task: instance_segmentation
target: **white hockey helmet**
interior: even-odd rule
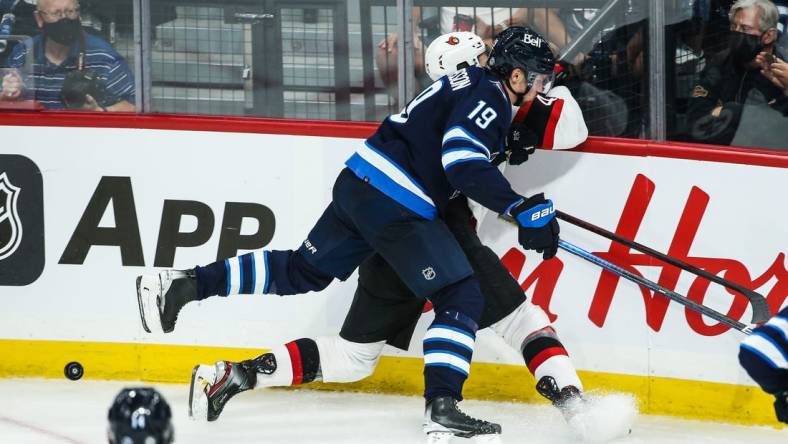
[[[426,72],[433,81],[443,76],[452,74],[459,70],[469,66],[480,66],[479,56],[487,51],[482,38],[471,32],[451,32],[435,39],[428,47],[425,56],[425,64]]]

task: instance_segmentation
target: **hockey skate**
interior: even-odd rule
[[[615,394],[603,396],[587,396],[574,386],[567,386],[560,389],[552,376],[544,376],[538,382],[536,386],[538,392],[553,403],[561,412],[575,435],[582,441],[589,442],[603,442],[625,436],[631,432],[632,424],[637,413],[635,401],[631,396],[622,394]]]
[[[257,382],[257,373],[272,374],[276,369],[276,361],[273,354],[267,353],[254,359],[238,362],[220,361],[213,365],[198,365],[194,367],[191,380],[189,398],[189,417],[194,420],[200,420],[215,421],[219,417],[228,401],[237,394],[254,388]]]
[[[197,295],[197,284],[193,270],[166,270],[154,275],[143,275],[138,277],[136,282],[138,302],[142,324],[145,331],[151,333],[152,329],[158,332],[170,333],[174,330],[178,315],[184,305],[196,299]]]
[[[469,416],[460,410],[455,399],[447,396],[435,398],[428,403],[425,412],[423,428],[427,436],[427,444],[434,444],[449,443],[453,436],[464,438],[473,438],[476,443],[500,443],[501,425],[477,419]]]

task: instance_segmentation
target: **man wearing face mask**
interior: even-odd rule
[[[48,109],[75,109],[95,111],[115,111],[134,112],[135,84],[132,74],[124,58],[114,50],[111,45],[100,38],[83,30],[81,24],[79,3],[75,0],[38,0],[34,16],[41,34],[16,46],[8,59],[8,66],[15,69],[7,71],[2,80],[1,100],[35,100]]]
[[[690,130],[690,139],[699,142],[729,145],[736,135],[745,105],[769,112],[768,107],[780,109],[785,98],[781,90],[761,73],[762,66],[755,60],[760,52],[770,58],[779,57],[774,47],[779,33],[776,28],[779,14],[775,5],[770,0],[738,0],[731,7],[729,14],[730,28],[728,49],[720,53],[705,69],[698,84],[692,90],[688,113],[688,126]]]

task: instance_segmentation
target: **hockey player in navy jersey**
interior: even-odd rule
[[[535,77],[525,41],[517,40],[493,47],[489,70],[471,67],[436,82],[420,94],[399,114],[389,117],[347,162],[333,188],[333,200],[298,251],[260,251],[183,272],[168,271],[153,279],[145,277],[138,280],[140,306],[144,328],[159,327],[172,332],[179,308],[192,300],[243,293],[292,294],[323,290],[334,278],[346,279],[362,261],[375,252],[385,258],[413,293],[429,298],[437,314],[424,339],[426,416],[425,431],[471,436],[501,433],[498,425],[468,417],[456,408],[469,371],[477,327],[484,307],[478,282],[460,246],[443,221],[451,197],[457,190],[492,210],[518,221],[519,239],[524,248],[537,250],[548,260],[557,250],[558,228],[551,202],[540,195],[527,198],[517,194],[489,160],[504,151],[504,141],[512,116],[512,105],[520,105]],[[204,390],[193,390],[192,414],[216,418],[230,395],[212,397],[232,372],[233,362],[223,366],[197,366],[192,382]],[[286,345],[288,355],[297,356],[298,366],[293,366],[293,379],[307,382],[322,373],[317,343],[311,340],[300,340]],[[270,373],[270,363],[262,359],[251,364],[258,375]]]
[[[632,404],[622,397],[596,397],[589,403],[582,394],[582,384],[563,345],[544,310],[528,301],[523,290],[489,247],[484,246],[476,233],[474,220],[465,197],[458,195],[451,199],[443,218],[466,255],[480,283],[485,300],[485,307],[478,328],[489,327],[522,357],[525,364],[538,382],[537,389],[561,410],[574,432],[582,439],[597,442],[627,434],[631,425],[633,415],[615,415],[611,410],[618,412]],[[354,382],[373,374],[385,344],[407,351],[424,305],[424,299],[412,293],[380,254],[376,254],[361,263],[356,293],[339,335],[298,339],[303,343],[314,343],[320,370],[314,379],[330,382]],[[552,138],[549,148],[570,149],[585,140],[587,132],[579,106],[564,87],[550,88],[543,96],[536,85],[549,85],[552,75],[543,73],[535,82],[523,106],[527,107],[526,122],[510,129],[505,154],[511,164],[520,164],[526,160],[535,145]],[[485,47],[480,37],[468,32],[456,32],[438,37],[426,51],[426,64],[429,75],[435,80],[469,66],[481,66],[486,62]],[[287,386],[312,381],[294,376],[291,370],[295,347],[289,342],[253,360],[235,363],[237,379],[229,378],[225,384],[232,388],[235,380],[245,381],[254,378],[256,387]],[[511,27],[500,35],[500,39],[516,38],[538,42],[538,35],[523,27]],[[552,64],[552,54],[543,40],[542,45],[532,47],[532,59],[545,58],[547,66]],[[220,388],[212,397],[220,397],[224,391]],[[268,373],[258,372],[263,367]]]
[[[743,340],[740,345],[739,360],[741,364],[752,378],[758,383],[763,390],[776,398],[774,404],[777,420],[788,424],[788,307],[784,307],[780,312],[767,322],[754,330],[752,334]]]

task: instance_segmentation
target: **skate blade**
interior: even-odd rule
[[[428,444],[450,444],[454,435],[450,432],[446,432],[437,431],[433,432],[428,432],[426,442]]]
[[[427,444],[448,444],[452,442],[452,438],[456,436],[459,438],[465,438],[450,432],[438,431],[427,433]],[[503,442],[499,434],[487,434],[483,435],[476,435],[467,439],[471,440],[476,444],[502,444]],[[468,441],[462,440],[466,442]]]
[[[215,366],[210,365],[198,365],[193,368],[190,386],[189,399],[189,418],[196,421],[207,421],[208,409],[208,398],[207,394],[210,389],[212,384],[216,377]]]
[[[160,281],[157,275],[142,275],[137,278],[137,295],[139,308],[143,329],[149,333],[153,333],[152,328],[158,333],[164,333],[163,329],[161,325],[161,315],[158,306],[157,300],[160,293]]]
[[[472,438],[476,444],[502,444],[502,440],[499,434],[487,434],[485,435],[477,435]]]

